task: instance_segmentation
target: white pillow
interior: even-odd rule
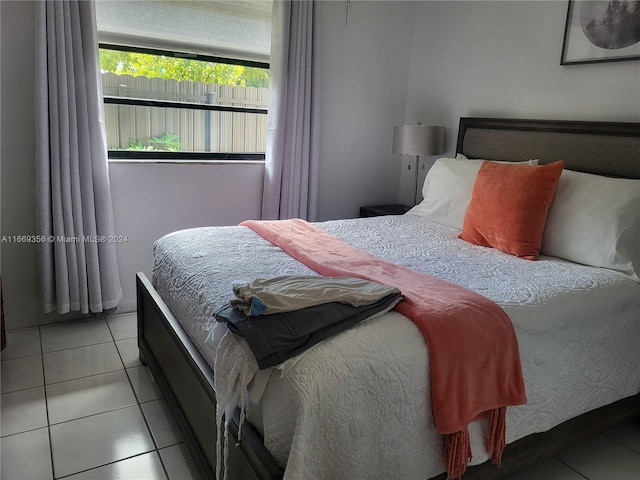
[[[567,170],[563,170],[554,200],[549,210],[541,247],[542,254],[558,257],[583,264],[617,270],[640,282],[640,180],[611,178]]]
[[[422,190],[424,200],[406,213],[422,216],[432,221],[462,230],[464,217],[470,201],[477,174],[484,160],[480,159],[468,159],[463,155],[459,154],[454,158],[442,158],[437,160],[428,172]],[[537,159],[521,163],[538,164]]]
[[[423,216],[435,222],[450,226],[461,230],[465,214],[471,199],[471,195],[477,174],[483,160],[470,160],[454,158],[442,158],[437,160],[427,173],[422,191],[424,199],[407,213]]]

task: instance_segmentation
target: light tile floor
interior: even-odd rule
[[[138,357],[135,313],[126,315],[99,316],[95,319],[10,331],[7,348],[2,352],[0,412],[1,456],[1,480],[38,480],[42,479],[97,480],[201,480],[182,441],[183,440],[147,367],[142,365]]]
[[[135,313],[11,331],[7,348],[2,352],[0,413],[1,455],[1,480],[38,480],[42,479],[97,480],[201,480],[187,451],[165,403],[147,368],[138,360]],[[640,480],[640,417],[613,428],[509,478],[515,480]]]

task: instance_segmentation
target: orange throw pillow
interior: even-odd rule
[[[460,238],[476,245],[491,247],[533,261],[538,258],[548,211],[554,197],[564,162],[560,161],[544,165],[505,164],[485,161],[479,170],[473,189],[471,201],[466,212]]]

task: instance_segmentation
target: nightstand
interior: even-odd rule
[[[363,218],[379,216],[390,215],[401,215],[407,212],[411,207],[406,205],[398,204],[394,204],[390,205],[368,206],[360,207],[360,217]]]

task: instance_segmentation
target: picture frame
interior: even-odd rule
[[[607,1],[591,0],[569,0],[568,5],[561,59],[561,65],[636,60],[640,60],[640,1],[634,0]]]

